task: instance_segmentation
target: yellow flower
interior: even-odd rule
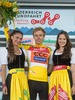
[[[5,2],[5,7],[12,7],[12,3],[8,2]]]
[[[2,3],[0,0],[0,5],[1,7]]]

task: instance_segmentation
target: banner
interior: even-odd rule
[[[30,38],[32,39],[33,38],[32,36],[32,32],[35,27],[39,27],[39,26],[44,28],[46,32],[46,37],[44,41],[45,44],[46,42],[51,45],[55,44],[56,37],[58,33],[62,30],[63,30],[67,31],[71,39],[74,39],[75,37],[75,10],[73,9],[29,9],[21,8],[20,10],[19,8],[19,13],[16,17],[15,21],[15,25],[16,29],[18,29],[22,31],[24,35],[24,38],[26,38],[26,40]],[[13,22],[11,25],[9,25],[9,26],[10,31],[11,33],[14,28]],[[0,35],[1,35],[5,34],[3,32],[3,27],[0,31]],[[23,43],[26,42],[27,44],[27,41],[23,41]],[[9,22],[7,23],[9,24]]]

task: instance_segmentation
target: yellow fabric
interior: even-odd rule
[[[63,70],[59,70],[53,71],[50,77],[49,88],[49,95],[50,95],[52,88],[56,87],[57,88],[53,90],[56,92],[56,93],[54,97],[54,99],[48,99],[51,100],[59,100],[58,98],[58,94],[59,84],[63,90],[64,92],[65,90],[65,94],[66,92],[69,99],[63,99],[66,100],[72,100],[71,94],[71,90],[69,78],[68,73],[66,69]],[[69,66],[68,67],[69,69]]]
[[[35,44],[34,47],[47,47],[43,44]]]
[[[70,69],[70,66],[67,66],[67,69]]]
[[[46,82],[48,81],[47,72],[46,68],[45,68],[38,66],[34,66],[29,69],[28,79],[33,80],[41,81]]]
[[[7,27],[8,28],[4,28],[4,31],[5,35],[7,41],[9,37],[8,31],[9,33],[9,28]]]
[[[12,69],[8,72],[11,74],[12,74],[11,84],[10,95],[10,100],[30,100],[29,90],[28,87],[27,78],[25,74],[24,69],[20,68],[18,69]]]
[[[28,50],[30,46],[34,46],[30,44],[21,44],[21,45],[24,49]]]

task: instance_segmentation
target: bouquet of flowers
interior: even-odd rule
[[[14,21],[14,19],[18,13],[18,8],[16,0],[15,2],[10,2],[7,0],[0,0],[0,27],[2,27],[6,25],[8,20],[9,20],[9,21],[11,25],[11,21]]]

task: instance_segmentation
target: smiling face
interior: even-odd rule
[[[14,46],[18,46],[21,42],[23,37],[22,35],[23,34],[17,33],[12,36],[11,37],[12,41]]]
[[[33,36],[36,44],[41,44],[43,42],[44,38],[44,33],[40,30],[36,32],[35,32]]]
[[[66,45],[67,41],[67,39],[65,35],[64,34],[60,34],[58,38],[58,43],[60,47],[64,47]]]

